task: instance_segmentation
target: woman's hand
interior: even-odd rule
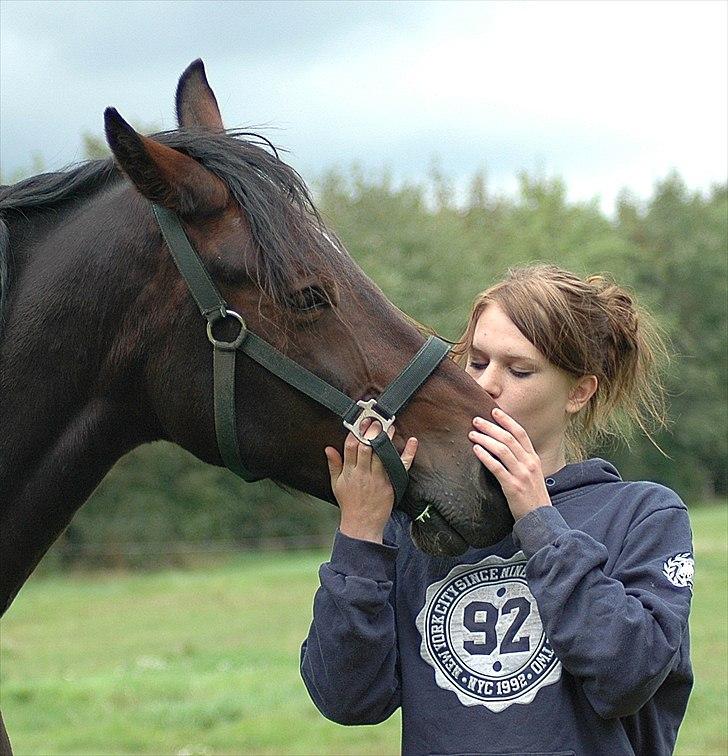
[[[500,425],[477,417],[472,422],[477,431],[470,431],[469,438],[475,444],[473,449],[476,456],[497,479],[503,490],[514,518],[518,520],[532,510],[542,506],[550,506],[551,502],[544,480],[540,458],[535,451],[526,431],[512,418],[497,407],[493,412],[493,416]]]
[[[331,486],[341,510],[340,531],[346,535],[354,538],[382,543],[385,526],[391,514],[394,502],[394,493],[388,476],[379,458],[370,446],[359,442],[353,434],[349,433],[345,441],[343,461],[338,451],[331,446],[325,449],[331,480]],[[417,439],[409,438],[400,459],[407,470],[411,467],[417,449]],[[365,430],[364,436],[368,439],[374,438],[381,430],[380,423],[365,420],[362,426]],[[395,432],[392,426],[388,432],[391,438]]]

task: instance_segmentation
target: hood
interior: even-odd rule
[[[609,462],[600,458],[592,458],[587,460],[566,465],[552,475],[545,478],[547,489],[552,499],[561,495],[590,485],[611,482],[618,482],[622,480],[618,470]]]

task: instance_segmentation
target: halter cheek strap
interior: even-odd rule
[[[207,335],[213,346],[213,383],[216,438],[222,459],[229,469],[248,482],[262,479],[247,469],[242,460],[237,437],[235,399],[235,365],[237,352],[241,351],[267,370],[338,415],[345,426],[363,443],[368,444],[379,457],[391,481],[395,495],[395,505],[401,505],[409,477],[397,451],[386,432],[399,412],[448,354],[451,345],[432,335],[400,374],[377,399],[356,401],[284,355],[267,342],[248,330],[244,319],[237,313],[229,309],[206,270],[199,256],[192,246],[176,214],[153,203],[154,214],[174,260],[207,324]],[[236,337],[230,341],[218,340],[213,334],[213,325],[227,318],[237,321],[239,329]],[[379,421],[383,429],[373,440],[366,439],[360,425],[366,417]],[[410,512],[413,517],[422,516],[422,512]]]

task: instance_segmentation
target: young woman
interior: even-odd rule
[[[343,724],[374,724],[402,708],[402,751],[413,754],[671,754],[692,685],[688,630],[693,565],[690,527],[685,505],[672,490],[651,482],[624,482],[609,461],[584,458],[583,449],[604,434],[623,435],[630,421],[645,429],[647,419],[661,419],[663,391],[655,368],[665,348],[649,318],[622,288],[599,276],[582,279],[550,265],[516,269],[476,299],[459,351],[468,372],[498,404],[492,418],[475,418],[470,436],[475,456],[499,479],[516,522],[512,535],[488,549],[471,549],[457,558],[432,558],[413,547],[406,515],[392,510],[393,494],[382,465],[352,435],[346,440],[343,458],[331,447],[325,451],[342,517],[330,561],[322,566],[310,633],[302,648],[301,673],[314,703],[326,717]],[[409,466],[416,454],[416,439],[409,439],[401,458]]]

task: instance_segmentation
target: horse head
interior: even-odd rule
[[[135,225],[137,241],[126,246],[140,289],[119,326],[109,370],[132,361],[141,367],[140,404],[149,408],[163,436],[211,464],[223,464],[215,436],[210,348],[203,321],[154,221],[151,202],[176,214],[210,277],[232,310],[242,315],[250,331],[311,372],[356,400],[379,396],[422,345],[424,337],[361,270],[319,216],[300,177],[273,152],[238,132],[226,131],[201,61],[195,61],[180,77],[176,97],[179,130],[150,137],[140,135],[111,107],[104,114],[107,138],[117,164],[127,178],[117,203],[125,223]],[[430,517],[412,524],[414,541],[424,550],[439,555],[462,553],[469,545],[485,547],[507,534],[512,523],[500,486],[472,454],[468,434],[474,414],[488,415],[494,404],[486,392],[447,358],[414,396],[396,420],[394,444],[400,451],[409,435],[418,437],[420,444],[403,505],[421,509],[428,504]],[[247,358],[240,358],[235,369],[238,442],[246,467],[254,473],[334,503],[323,447],[341,445],[346,432],[337,416]]]

